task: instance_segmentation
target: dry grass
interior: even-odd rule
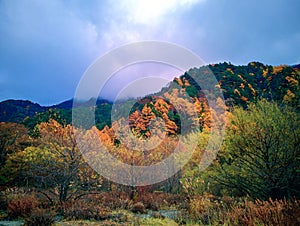
[[[215,200],[208,197],[202,197],[194,197],[190,200],[189,211],[189,217],[193,222],[197,222],[206,225],[224,225],[222,224],[251,226],[258,225],[266,225],[270,226],[285,225],[289,226],[300,225],[300,200],[293,200],[289,201],[284,199],[282,200],[274,200],[270,199],[267,201],[254,200],[254,201],[248,199],[234,200],[226,197],[221,199]]]
[[[164,193],[154,193],[146,192],[138,194],[133,201],[126,193],[111,192],[85,196],[78,200],[67,202],[52,209],[57,211],[54,215],[58,214],[63,216],[68,222],[60,222],[59,225],[70,225],[69,221],[76,222],[71,225],[137,225],[142,224],[163,225],[167,222],[170,223],[169,219],[160,216],[159,212],[148,219],[139,219],[138,214],[153,211],[171,209],[178,210],[181,214],[171,223],[198,225],[246,225],[244,226],[264,225],[269,226],[276,225],[300,225],[300,200],[288,200],[284,199],[280,200],[274,200],[270,199],[266,201],[254,200],[247,198],[216,197],[212,195],[195,195],[188,198],[183,195],[175,195]],[[23,194],[12,196],[8,203],[8,213],[11,219],[20,217],[40,221],[49,219],[51,221],[52,216],[48,217],[47,211],[43,210],[44,206],[33,194]],[[36,214],[35,209],[41,209]]]

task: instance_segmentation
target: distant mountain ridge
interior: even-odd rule
[[[300,64],[298,64],[296,65],[291,66],[294,68],[300,69]]]
[[[90,100],[84,101],[78,102],[80,101],[75,101],[73,104],[74,98],[67,100],[55,105],[50,106],[47,108],[50,108],[55,109],[53,108],[62,109],[71,109],[73,106],[74,104],[74,107],[85,106],[90,106],[90,103],[95,101],[95,98],[91,98]],[[111,103],[111,102],[105,99],[99,98],[96,101],[96,105],[100,105],[104,103]]]
[[[37,112],[42,112],[46,111],[49,107],[45,107],[40,105],[36,103],[34,103],[28,100],[15,100],[9,99],[11,100],[7,100],[0,102],[0,122],[15,122],[19,123],[23,121],[26,117],[30,117],[34,116]]]
[[[68,110],[72,109],[73,105],[73,99],[68,100],[61,102],[61,103],[49,106],[43,106],[37,103],[34,103],[29,100],[18,100],[11,99],[0,102],[0,122],[9,122],[22,123],[26,118],[35,116],[36,115],[50,110],[51,109]],[[103,99],[97,99],[96,104],[99,105],[103,103],[111,103],[107,100]],[[93,100],[91,100],[75,105],[76,106],[83,106],[88,105],[88,102]]]

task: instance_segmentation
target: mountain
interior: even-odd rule
[[[95,98],[91,98],[90,100],[84,101],[78,102],[80,101],[75,101],[73,104],[74,99],[67,100],[58,104],[50,106],[50,108],[55,109],[71,109],[73,106],[78,107],[90,106],[92,101],[93,103],[95,100]],[[111,102],[105,99],[99,98],[96,101],[96,105],[98,106],[105,103],[110,104],[111,104]]]
[[[23,121],[26,117],[31,117],[38,113],[46,111],[49,107],[43,107],[36,103],[34,103],[28,100],[8,100],[0,102],[0,122],[14,122],[19,123]]]
[[[73,99],[69,99],[71,100],[67,100],[55,105],[50,106],[50,108],[63,109],[71,109],[73,105]]]
[[[300,69],[300,64],[298,64],[296,65],[291,66],[296,69]]]
[[[7,122],[24,123],[27,127],[32,128],[38,123],[46,121],[50,118],[53,118],[62,123],[71,123],[71,119],[73,103],[73,99],[70,99],[55,105],[49,106],[42,106],[36,103],[34,103],[28,100],[8,100],[0,102],[0,122]],[[106,115],[110,112],[111,104],[108,100],[102,99],[97,99],[96,102],[97,107],[96,112],[99,116]],[[91,99],[83,102],[75,102],[75,107],[84,107],[89,106],[91,101],[96,101]],[[110,117],[109,115],[109,119],[103,121],[109,124]]]
[[[230,107],[238,105],[246,108],[248,103],[253,102],[262,98],[282,104],[288,105],[300,110],[300,65],[289,66],[285,65],[273,66],[264,64],[257,62],[251,62],[247,65],[236,66],[225,62],[191,69],[180,77],[173,80],[167,87],[163,87],[160,92],[135,100],[130,100],[137,103],[133,107],[131,113],[132,124],[138,128],[146,128],[141,124],[150,122],[140,117],[145,117],[145,111],[149,117],[152,115],[163,117],[169,123],[170,131],[174,131],[174,128],[179,128],[180,124],[177,113],[172,104],[165,101],[161,101],[161,98],[171,93],[177,92],[180,98],[180,89],[186,91],[201,111],[206,107],[202,106],[205,101],[205,98],[198,84],[192,79],[191,74],[203,80],[201,82],[207,82],[207,76],[202,76],[212,72],[215,76],[223,93],[226,105]],[[51,106],[40,106],[39,104],[21,100],[9,100],[0,102],[0,122],[11,122],[24,123],[27,127],[32,129],[37,124],[52,118],[63,124],[71,123],[73,99],[70,99],[59,104]],[[111,126],[111,113],[112,103],[106,100],[101,99],[97,99],[95,112],[96,126],[100,129],[104,128],[106,125]],[[75,107],[84,107],[89,106],[90,101],[95,102],[94,98],[84,102],[76,102]],[[165,108],[161,107],[164,104]]]

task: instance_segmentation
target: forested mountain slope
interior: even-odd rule
[[[190,75],[198,76],[202,73],[206,73],[210,69],[217,79],[222,90],[225,100],[227,106],[231,107],[236,105],[246,107],[248,103],[258,100],[262,98],[291,106],[299,110],[300,108],[300,88],[299,84],[300,76],[300,72],[299,65],[289,66],[285,65],[275,66],[265,65],[258,62],[252,62],[247,65],[238,66],[224,62],[226,63],[212,64],[204,67],[191,69],[179,78],[175,78],[168,86],[163,88],[160,92],[143,98],[138,100],[132,109],[131,121],[142,123],[143,119],[137,120],[143,114],[155,115],[163,118],[167,123],[169,132],[173,133],[179,129],[179,119],[176,110],[166,99],[167,93],[174,95],[174,91],[180,89],[185,90],[192,99],[197,110],[200,115],[207,109],[204,97],[199,86],[195,82]],[[10,122],[23,123],[28,127],[32,129],[35,125],[53,118],[59,122],[65,124],[71,123],[72,107],[73,100],[71,99],[56,105],[46,107],[29,101],[17,100],[8,100],[0,103],[0,122]],[[110,111],[113,103],[98,98],[96,112],[96,124],[99,129],[103,129],[106,125],[111,126]],[[84,107],[89,102],[76,105],[76,107]]]

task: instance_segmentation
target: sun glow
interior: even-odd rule
[[[195,4],[204,0],[150,0],[152,1],[146,0],[130,0],[125,3],[127,8],[128,16],[128,22],[132,22],[138,24],[154,25],[161,21],[163,17],[170,13],[174,13],[178,8],[185,8]]]

